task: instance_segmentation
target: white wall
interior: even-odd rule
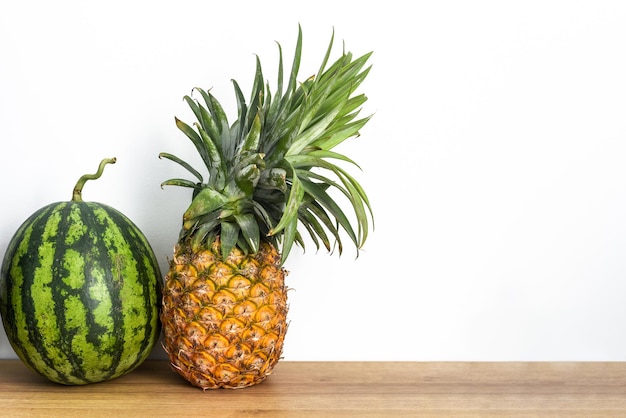
[[[119,1],[37,1],[4,3],[0,8],[0,78],[1,204],[0,250],[3,254],[13,233],[28,215],[50,202],[69,199],[78,176],[94,171],[100,159],[116,155],[118,163],[107,168],[102,179],[87,184],[83,198],[108,203],[132,218],[150,239],[164,269],[189,197],[186,191],[158,188],[162,180],[183,174],[175,165],[156,157],[163,150],[194,159],[191,143],[174,127],[173,118],[193,119],[181,98],[194,86],[211,87],[234,117],[231,77],[249,89],[254,71],[254,52],[260,55],[271,83],[277,58],[275,41],[280,41],[290,58],[299,21],[304,31],[303,77],[315,72],[334,26],[338,40],[357,55],[374,49],[373,70],[361,90],[369,96],[365,111],[376,114],[358,139],[340,149],[360,162],[364,172],[356,173],[369,194],[376,213],[376,228],[357,261],[351,248],[341,257],[295,249],[288,263],[292,321],[284,353],[287,360],[626,360],[626,4],[618,1],[456,1],[402,2],[325,1],[308,2]],[[15,357],[1,331],[0,357]]]

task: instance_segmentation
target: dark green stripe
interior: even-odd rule
[[[141,294],[133,295],[133,308],[126,314],[138,316],[142,319],[139,327],[124,330],[130,332],[135,339],[127,342],[129,348],[136,352],[136,358],[131,362],[137,365],[149,354],[149,350],[154,344],[158,335],[158,298],[157,293],[160,276],[158,265],[151,247],[143,235],[132,221],[115,209],[106,205],[98,204],[100,208],[104,210],[111,221],[111,228],[119,227],[117,232],[122,239],[117,246],[111,241],[110,254],[116,254],[123,255],[126,262],[133,262],[132,272],[138,274],[136,284],[141,285]],[[127,319],[123,322],[127,327],[131,326],[132,322]],[[139,351],[135,345],[137,340],[141,341]],[[137,306],[136,302],[140,302],[141,306]]]
[[[80,359],[78,359],[72,349],[71,338],[78,331],[68,329],[68,322],[64,302],[71,297],[76,298],[78,292],[72,291],[58,278],[63,277],[67,277],[70,273],[63,265],[63,256],[67,250],[63,244],[65,239],[65,234],[69,226],[70,215],[74,207],[74,204],[68,204],[60,211],[61,217],[58,227],[59,232],[57,235],[55,245],[55,255],[51,266],[51,272],[54,282],[54,286],[51,286],[52,296],[54,303],[54,310],[60,330],[64,330],[60,334],[58,340],[49,341],[63,353],[65,360],[72,366],[71,373],[71,377],[77,377],[82,381],[86,383],[81,376],[76,376],[75,371],[80,369]],[[70,370],[60,374],[63,382],[69,384]]]
[[[35,274],[38,268],[44,269],[48,268],[40,253],[46,228],[52,220],[53,215],[64,207],[65,203],[56,203],[43,208],[34,214],[26,223],[30,223],[28,239],[23,235],[17,242],[26,245],[26,253],[17,260],[21,269],[22,288],[21,293],[21,300],[22,310],[25,316],[27,330],[28,334],[26,342],[20,340],[22,355],[35,370],[40,371],[42,366],[36,360],[43,362],[46,368],[56,370],[52,358],[47,350],[48,346],[39,330],[38,320],[42,319],[37,317],[35,303],[37,298],[32,295],[36,281]],[[40,357],[39,359],[27,353],[28,347],[24,346],[25,342],[36,349]],[[21,277],[12,277],[17,281]],[[48,313],[52,315],[53,311]]]
[[[103,276],[111,307],[108,312],[109,320],[113,323],[112,332],[108,336],[114,340],[105,352],[111,359],[103,371],[107,380],[113,376],[119,364],[122,354],[119,348],[123,342],[123,330],[125,325],[121,307],[120,296],[122,285],[114,275],[114,260],[109,256],[110,249],[104,239],[104,235],[112,228],[109,219],[99,219],[94,213],[98,206],[84,201],[81,205],[84,220],[89,232],[89,243],[92,256],[88,257],[85,266],[85,274],[88,279],[83,293],[87,297],[91,288],[99,285],[99,275]],[[85,305],[90,307],[88,341],[98,344],[102,335],[101,327],[97,322],[94,313],[100,303],[106,302],[90,298],[84,301]],[[83,251],[88,250],[84,247]]]
[[[72,369],[65,377],[72,377],[81,382],[88,383],[91,379],[86,375],[84,363],[89,355],[87,350],[91,348],[91,355],[99,350],[97,342],[87,340],[93,347],[84,347],[80,351],[77,346],[84,333],[79,327],[86,327],[89,333],[93,332],[94,324],[90,309],[86,308],[90,306],[88,296],[85,292],[89,282],[90,258],[98,259],[99,255],[94,250],[90,232],[93,227],[86,222],[88,218],[88,211],[83,211],[81,202],[72,202],[63,210],[57,238],[54,261],[52,267],[52,273],[55,278],[55,284],[52,288],[55,311],[60,327],[63,331],[57,344],[63,351]],[[65,258],[70,251],[74,251],[80,255],[71,266],[67,266]],[[107,366],[102,357],[103,368]],[[79,269],[81,264],[83,268]]]
[[[23,285],[23,278],[19,275],[14,273],[19,267],[19,255],[17,255],[19,245],[30,231],[31,221],[48,208],[44,207],[29,217],[18,229],[10,241],[3,260],[2,269],[0,278],[1,282],[0,291],[0,306],[4,328],[15,351],[24,360],[26,364],[33,367],[24,354],[21,346],[18,342],[18,319],[15,310],[11,308],[17,303],[21,304],[21,299],[14,300],[14,293],[21,294],[21,288]]]

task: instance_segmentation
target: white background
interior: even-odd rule
[[[248,92],[254,73],[254,53],[258,54],[273,86],[279,41],[289,64],[299,22],[305,34],[301,79],[316,72],[334,27],[339,53],[342,41],[356,56],[374,50],[372,72],[360,90],[369,97],[363,112],[375,115],[359,137],[339,148],[358,162],[363,172],[353,171],[367,190],[375,211],[376,227],[358,260],[349,246],[342,257],[295,249],[287,263],[291,322],[283,357],[292,360],[626,360],[626,3],[617,1],[314,1],[91,1],[4,1],[0,7],[0,168],[1,196],[0,250],[3,254],[14,231],[32,212],[49,203],[68,199],[79,175],[93,173],[102,157],[118,157],[99,181],[86,183],[83,198],[106,203],[124,212],[144,230],[165,270],[189,196],[188,191],[159,187],[161,181],[184,174],[175,164],[157,159],[158,152],[168,151],[197,163],[191,143],[174,126],[174,115],[191,122],[193,116],[181,98],[195,86],[212,89],[234,120],[235,110],[232,77]],[[4,335],[0,332],[0,357],[15,357]]]

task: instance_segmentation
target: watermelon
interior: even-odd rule
[[[104,159],[97,174],[81,176],[71,201],[53,203],[38,210],[21,225],[9,243],[0,272],[0,313],[9,341],[19,358],[30,368],[54,382],[69,385],[81,385],[109,380],[126,374],[143,362],[153,349],[160,332],[159,314],[161,283],[160,270],[151,246],[137,226],[119,211],[102,203],[82,201],[81,193],[85,180],[99,178],[105,164],[114,163],[116,159]]]

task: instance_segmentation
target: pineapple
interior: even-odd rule
[[[339,163],[356,165],[353,160],[331,149],[357,134],[371,117],[358,117],[366,96],[353,94],[369,72],[370,67],[365,67],[371,53],[356,58],[344,51],[336,61],[328,66],[334,38],[333,34],[318,73],[302,82],[297,82],[302,48],[302,29],[298,27],[297,43],[287,85],[283,85],[282,47],[278,44],[279,60],[277,85],[273,94],[265,81],[258,56],[251,97],[248,104],[237,82],[233,81],[239,117],[230,125],[223,108],[210,92],[197,87],[184,99],[198,120],[190,126],[176,117],[176,125],[194,144],[208,172],[207,179],[188,163],[168,152],[158,155],[181,166],[193,175],[194,180],[170,179],[161,184],[192,188],[192,201],[183,216],[181,232],[165,280],[162,303],[163,345],[173,369],[194,385],[203,389],[246,387],[264,381],[280,359],[286,332],[288,307],[284,263],[294,243],[304,249],[306,232],[318,250],[322,244],[327,251],[343,250],[342,238],[349,237],[358,251],[366,240],[372,217],[371,206],[362,187]],[[349,202],[354,213],[348,216],[336,201],[339,197]]]

